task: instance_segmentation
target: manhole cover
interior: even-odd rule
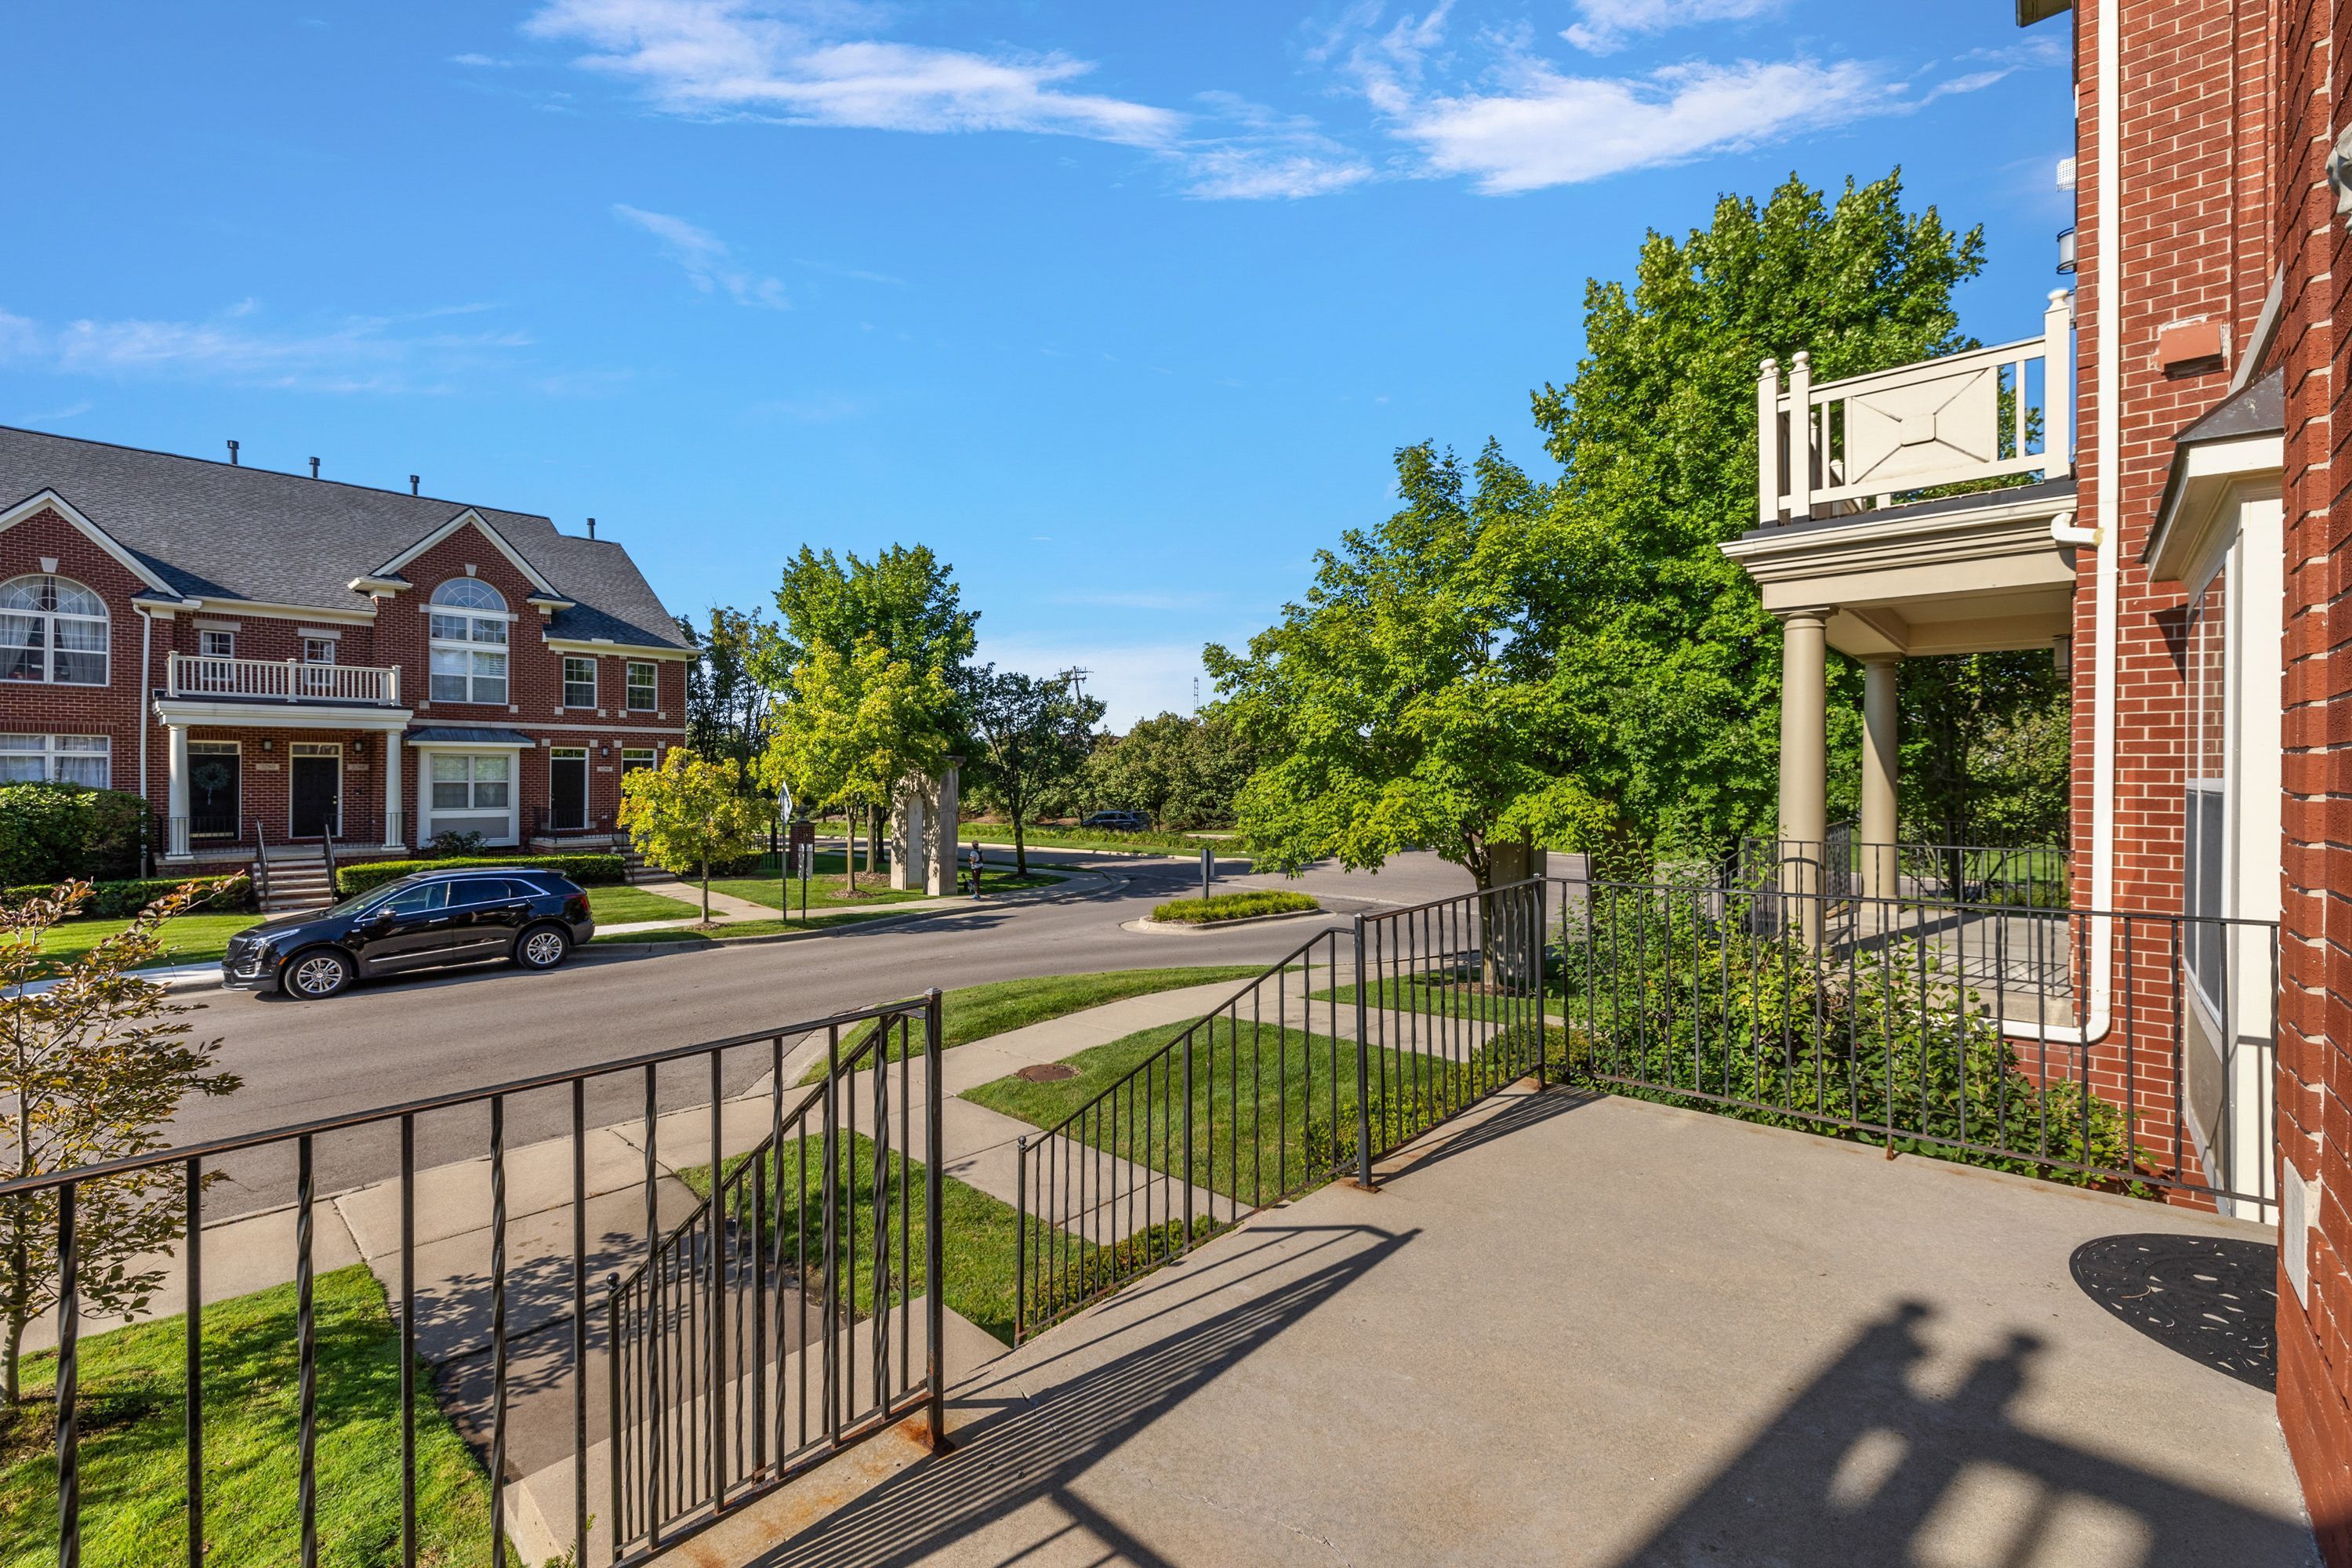
[[[1064,1081],[1079,1076],[1077,1069],[1064,1063],[1041,1063],[1019,1068],[1016,1075],[1027,1081],[1038,1083]]]
[[[2246,1240],[2166,1234],[2109,1236],[2084,1244],[2073,1254],[2070,1266],[2076,1283],[2105,1310],[2147,1336],[2189,1358],[2268,1393],[2275,1388],[2276,1250],[2273,1245]]]

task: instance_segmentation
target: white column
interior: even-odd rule
[[[946,896],[955,892],[958,852],[957,836],[960,820],[960,757],[948,757],[934,798],[931,840],[932,852],[927,863],[926,891],[932,896]]]
[[[1863,847],[1862,891],[1866,898],[1888,898],[1895,895],[1897,868],[1895,846],[1899,828],[1899,657],[1885,656],[1864,660],[1864,742],[1862,755],[1859,833]]]
[[[926,886],[928,857],[925,832],[924,785],[918,782],[904,785],[897,803],[892,845],[891,888],[895,890],[919,889]]]
[[[166,857],[184,859],[190,857],[189,787],[190,773],[187,730],[184,725],[167,725],[168,751],[167,834]]]
[[[384,831],[383,848],[392,849],[403,847],[406,842],[404,826],[400,822],[402,734],[398,731],[383,731],[382,737],[383,755],[378,759],[383,780],[383,813]]]
[[[1800,900],[1798,910],[1808,941],[1818,941],[1821,919],[1819,867],[1826,847],[1825,626],[1828,608],[1803,608],[1780,613],[1784,627],[1783,679],[1781,697],[1779,815],[1779,887]]]

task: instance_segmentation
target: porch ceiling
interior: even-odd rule
[[[1812,521],[1759,528],[1720,547],[1758,582],[1765,606],[1775,613],[1816,606],[1830,607],[1829,645],[1850,656],[1927,656],[2044,647],[2071,630],[2075,571],[2073,548],[2056,542],[2052,524],[2072,519],[2075,484],[2063,480]]]

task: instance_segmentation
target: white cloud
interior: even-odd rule
[[[346,317],[307,330],[271,330],[256,303],[246,300],[203,321],[82,319],[51,325],[0,310],[0,363],[19,362],[72,374],[129,378],[185,378],[323,393],[445,391],[458,374],[512,360],[513,352],[530,346],[529,335],[516,331],[448,331],[421,325],[442,317],[477,313],[486,307],[455,307],[400,316]]]
[[[737,0],[551,0],[525,25],[534,37],[585,43],[592,50],[582,64],[641,83],[658,105],[678,112],[765,114],[803,123],[919,132],[1029,131],[1158,148],[1173,139],[1181,118],[1167,110],[1070,88],[1094,66],[1057,52],[986,54],[845,36],[871,19],[862,7],[804,5],[779,8]]]
[[[1711,22],[1750,19],[1779,8],[1782,0],[1576,0],[1581,20],[1564,30],[1560,36],[1578,47],[1597,55],[1622,48],[1633,37]]]
[[[1737,152],[1876,114],[1906,111],[1918,104],[1872,68],[1853,62],[1790,61],[1679,65],[1635,78],[1564,76],[1545,62],[1521,59],[1497,90],[1391,102],[1394,134],[1421,147],[1432,172],[1469,176],[1487,194],[1508,194],[1582,182],[1713,153]]]
[[[644,210],[624,204],[614,204],[615,216],[656,237],[666,257],[682,268],[696,289],[707,294],[724,294],[739,305],[780,310],[792,308],[782,282],[772,277],[756,275],[736,263],[730,246],[713,234],[677,216]]]

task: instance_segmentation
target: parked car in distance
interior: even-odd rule
[[[1080,818],[1080,828],[1117,832],[1146,831],[1151,826],[1150,816],[1139,812],[1115,810],[1092,813]]]
[[[574,945],[589,942],[594,931],[589,895],[571,879],[551,870],[518,866],[418,872],[324,909],[268,921],[231,936],[222,963],[225,985],[316,1000],[339,994],[357,981],[434,966],[504,958],[528,970],[548,971],[562,963]]]

